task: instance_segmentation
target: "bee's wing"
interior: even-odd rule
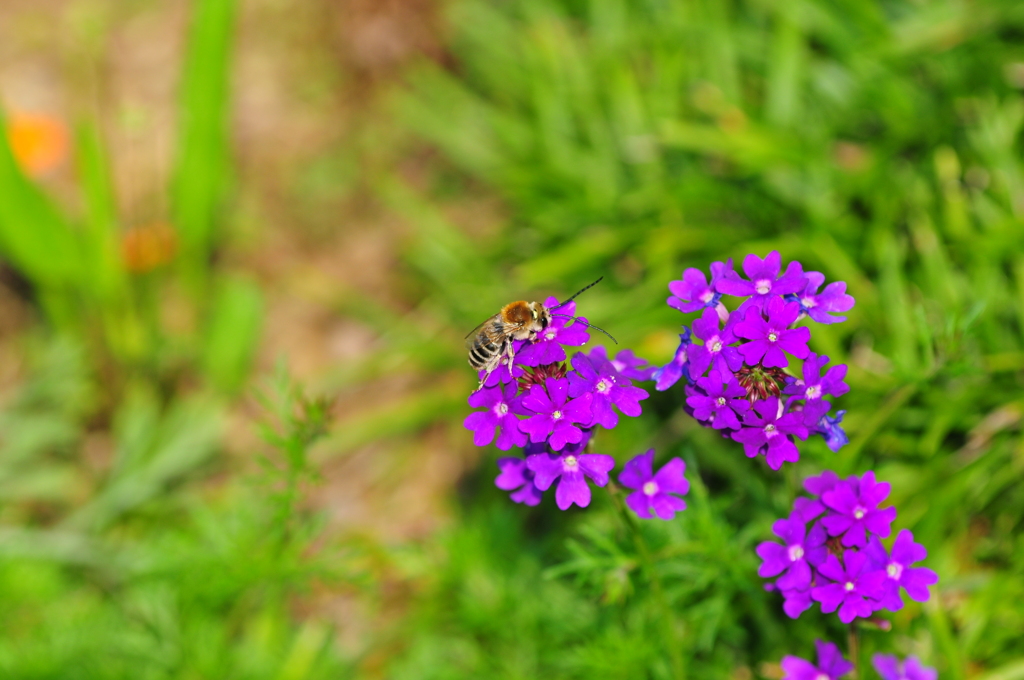
[[[476,337],[484,326],[489,323],[495,318],[492,316],[480,323],[464,337],[464,345],[467,350],[471,350],[474,345]]]

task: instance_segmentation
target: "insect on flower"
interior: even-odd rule
[[[540,302],[514,301],[502,307],[499,312],[479,325],[466,336],[466,347],[469,351],[469,365],[481,373],[480,387],[484,385],[489,375],[506,359],[510,371],[514,361],[516,341],[535,341],[538,335],[549,326],[553,317],[563,316],[573,318],[569,315],[552,313],[573,300],[580,294],[601,281],[602,277],[583,288],[566,300],[549,309]],[[576,319],[582,324],[604,333],[615,342],[614,338],[605,331],[582,320]]]

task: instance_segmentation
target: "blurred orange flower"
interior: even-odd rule
[[[7,130],[9,142],[15,159],[25,174],[34,177],[42,176],[53,170],[63,163],[68,156],[69,144],[69,133],[66,125],[60,118],[40,113],[11,113],[7,121]]]
[[[121,244],[122,255],[126,268],[133,273],[143,273],[148,272],[172,260],[177,250],[177,242],[175,230],[168,224],[161,222],[158,222],[131,228],[123,234]]]

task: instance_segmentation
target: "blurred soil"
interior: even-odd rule
[[[292,373],[315,392],[331,390],[324,376],[346,362],[359,362],[375,346],[376,332],[338,312],[343,300],[357,295],[404,312],[395,274],[404,233],[403,223],[369,197],[362,175],[365,167],[402,163],[402,143],[377,135],[372,145],[362,141],[369,121],[377,131],[390,130],[380,102],[404,65],[417,57],[443,58],[436,14],[439,0],[244,0],[240,5],[234,68],[233,123],[238,175],[236,201],[220,258],[225,266],[247,272],[263,283],[268,309],[258,371],[264,373],[284,357]],[[176,113],[176,87],[186,29],[188,3],[178,0],[4,0],[0,5],[0,100],[7,111],[48,115],[69,122],[81,115],[99,114],[106,137],[124,229],[168,219],[165,194]],[[424,535],[444,520],[446,493],[471,460],[448,446],[443,433],[429,433],[405,451],[385,450],[378,443],[328,461],[314,501],[326,510],[335,530],[365,532],[387,541]],[[8,281],[0,284],[0,390],[6,392],[20,379],[18,334],[31,324],[32,310]],[[338,413],[371,408],[401,393],[402,384],[345,387],[338,396]],[[241,461],[261,446],[250,419],[257,412],[250,406],[239,407],[231,435],[231,452]],[[72,169],[66,160],[41,179],[62,201],[75,205]],[[415,164],[406,163],[403,171],[415,173]]]

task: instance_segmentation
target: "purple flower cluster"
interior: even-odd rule
[[[800,459],[795,440],[806,440],[809,435],[821,435],[835,452],[848,442],[840,424],[845,411],[829,414],[832,404],[826,397],[836,398],[848,392],[845,364],[828,367],[829,358],[809,351],[810,328],[794,325],[805,318],[828,325],[846,319],[831,313],[851,310],[855,299],[845,293],[845,282],[831,283],[818,293],[825,277],[817,272],[804,272],[800,262],[790,262],[783,273],[780,255],[774,250],[763,259],[751,254],[743,260],[744,279],[733,269],[732,260],[712,263],[710,281],[700,269],[686,269],[681,280],[669,282],[668,305],[684,313],[701,313],[680,336],[680,344],[672,360],[653,374],[657,390],[666,390],[680,380],[686,380],[686,408],[698,421],[743,444],[747,457],[764,455],[772,470]],[[722,301],[723,295],[743,298],[731,313]]]
[[[815,642],[818,660],[816,664],[796,656],[787,656],[782,659],[781,666],[784,673],[782,680],[838,680],[855,668],[854,664],[844,659],[836,644],[819,640]],[[892,655],[876,654],[872,658],[872,664],[883,680],[937,680],[937,673],[934,669],[923,666],[916,657],[910,656],[902,662]]]
[[[780,591],[784,598],[783,609],[788,616],[796,618],[816,601],[825,613],[837,612],[842,623],[849,623],[859,617],[865,618],[882,609],[896,611],[902,608],[901,589],[917,602],[929,599],[928,586],[937,582],[937,575],[929,569],[911,566],[926,557],[927,551],[914,541],[910,531],[901,529],[889,552],[879,540],[889,537],[897,509],[877,507],[889,496],[890,484],[876,481],[872,471],[842,480],[829,470],[819,476],[806,479],[804,487],[813,497],[798,498],[789,517],[775,522],[772,530],[783,543],[763,542],[755,549],[762,560],[758,573],[763,578],[779,577],[766,588]]]
[[[557,482],[556,502],[563,511],[573,504],[585,507],[591,502],[587,480],[604,487],[615,461],[609,456],[586,452],[596,427],[615,428],[621,414],[634,417],[642,414],[639,402],[650,395],[632,384],[631,380],[648,380],[654,368],[645,368],[646,362],[625,349],[610,359],[602,346],[573,354],[567,367],[565,346],[581,346],[590,340],[585,318],[574,321],[575,301],[562,305],[553,297],[543,303],[548,310],[559,306],[559,315],[534,340],[516,341],[514,365],[503,364],[489,375],[482,387],[469,396],[469,405],[482,409],[467,416],[463,425],[474,433],[474,444],[485,447],[493,441],[501,451],[524,446],[524,458],[509,457],[498,460],[500,473],[495,483],[500,489],[511,491],[512,500],[530,505],[539,504],[543,492]]]

